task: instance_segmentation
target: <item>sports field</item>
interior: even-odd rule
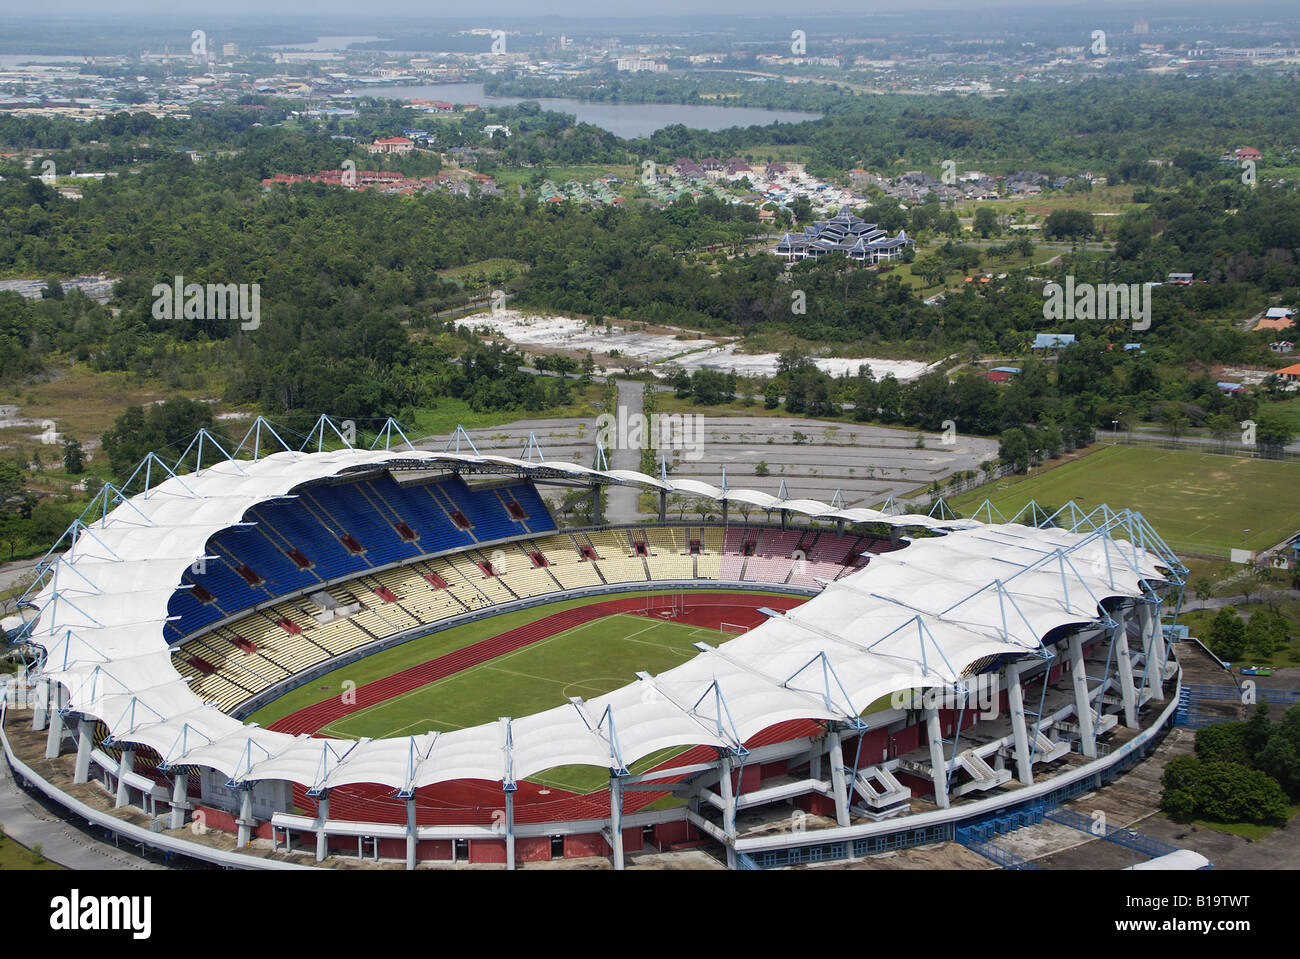
[[[714,645],[731,636],[718,630],[659,620],[642,615],[619,614],[588,622],[357,712],[330,723],[319,732],[327,736],[388,738],[432,731],[446,731],[492,722],[503,716],[524,716],[568,703],[570,697],[592,698],[635,681],[637,670],[659,673],[699,654],[691,644],[704,641]]]
[[[478,620],[420,638],[341,667],[289,693],[249,717],[254,722],[293,734],[316,733],[327,736],[387,738],[434,731],[447,731],[494,721],[503,716],[520,717],[567,703],[571,697],[590,698],[634,682],[636,671],[662,672],[698,654],[694,642],[716,645],[765,619],[758,606],[789,608],[802,602],[802,598],[773,592],[644,593],[636,592],[558,602]],[[607,780],[607,771],[585,767],[563,767],[531,778],[546,785],[581,794],[598,788]],[[631,768],[645,770],[680,750],[672,750],[643,759]]]
[[[1223,551],[1234,548],[1269,549],[1300,528],[1300,464],[1202,453],[1119,446],[1109,446],[1065,465],[985,486],[954,500],[952,506],[964,515],[971,515],[986,497],[1009,519],[1032,499],[1043,505],[1058,508],[1071,499],[1087,513],[1104,502],[1114,509],[1130,508],[1140,512],[1173,549],[1201,546]]]
[[[570,697],[591,698],[633,682],[638,669],[658,674],[699,654],[691,644],[704,641],[713,646],[735,634],[633,614],[617,614],[588,622],[336,720],[319,731],[327,736],[384,738],[455,729],[492,722],[503,716],[524,716],[568,703]],[[600,788],[607,783],[608,771],[586,766],[557,767],[530,777],[531,781],[581,794]],[[633,773],[647,770],[682,749],[671,749],[646,757],[632,767]]]
[[[643,597],[645,592],[628,592],[549,603],[528,609],[493,615],[410,641],[334,670],[284,695],[247,717],[247,721],[269,727],[286,716],[308,706],[338,697],[344,689],[343,682],[350,682],[360,687],[426,661],[464,648],[482,640],[531,623],[553,614],[608,600]],[[777,595],[763,593],[753,595]]]

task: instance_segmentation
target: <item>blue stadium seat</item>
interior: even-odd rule
[[[557,529],[536,488],[530,483],[474,491],[458,476],[404,488],[387,475],[375,478],[301,488],[295,494],[256,506],[246,514],[245,521],[254,525],[223,530],[209,542],[207,568],[201,573],[187,572],[181,581],[196,584],[212,595],[212,601],[204,603],[189,589],[176,592],[169,602],[169,614],[180,618],[166,627],[167,638],[173,643],[205,626],[276,597],[378,567],[427,555],[454,551],[482,542]],[[513,499],[523,507],[527,519],[513,519],[505,505]],[[458,528],[450,516],[458,510],[472,523],[470,531]],[[254,586],[236,571],[243,564],[262,580]],[[364,549],[353,553],[340,538],[349,535]],[[407,525],[417,538],[409,541],[398,530],[399,523]],[[293,549],[310,563],[302,569],[290,554]]]

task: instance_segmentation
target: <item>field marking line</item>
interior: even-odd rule
[[[335,728],[335,724],[374,714],[390,706],[398,705],[414,695],[425,693],[448,681],[468,675],[481,668],[490,668],[536,680],[564,685],[583,686],[586,680],[567,682],[508,669],[496,664],[528,651],[541,648],[554,640],[558,640],[586,627],[599,624],[610,618],[637,616],[629,612],[616,612],[608,615],[576,624],[559,632],[427,683],[379,702],[347,714],[320,728],[317,732],[344,738],[355,738],[355,734],[347,733]],[[711,630],[669,621],[651,621],[648,625],[634,633],[620,638],[656,649],[684,653],[688,650],[671,642],[657,643],[636,639],[643,634],[664,627],[689,628],[691,636],[712,636]],[[369,682],[377,682],[431,660],[422,659]],[[450,726],[454,729],[467,728],[448,721],[427,719],[419,722]],[[455,653],[475,644],[471,643],[434,657]],[[495,634],[498,636],[515,629],[534,624],[540,619]],[[474,642],[483,642],[497,637],[490,636]],[[397,730],[409,728],[412,724],[406,724]],[[394,734],[389,733],[377,738],[385,738]]]
[[[453,679],[465,676],[481,668],[488,667],[497,662],[529,649],[537,648],[572,631],[589,624],[583,623],[549,637],[527,644],[517,649],[468,666],[463,669],[366,707],[347,714],[348,718],[357,717],[400,703],[412,696],[425,692]]]

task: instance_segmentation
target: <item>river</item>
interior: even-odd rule
[[[674,104],[605,103],[565,98],[535,98],[487,96],[482,83],[461,83],[412,86],[353,85],[353,94],[404,100],[424,99],[485,106],[513,105],[532,98],[544,109],[575,115],[579,121],[593,124],[624,138],[646,137],[665,126],[681,124],[694,129],[717,130],[735,126],[765,125],[775,122],[793,123],[816,119],[822,114],[799,111],[744,107]]]

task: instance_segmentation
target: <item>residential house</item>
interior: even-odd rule
[[[387,154],[392,153],[403,154],[411,152],[414,148],[414,143],[410,138],[400,137],[394,137],[377,139],[366,148],[372,154]]]

